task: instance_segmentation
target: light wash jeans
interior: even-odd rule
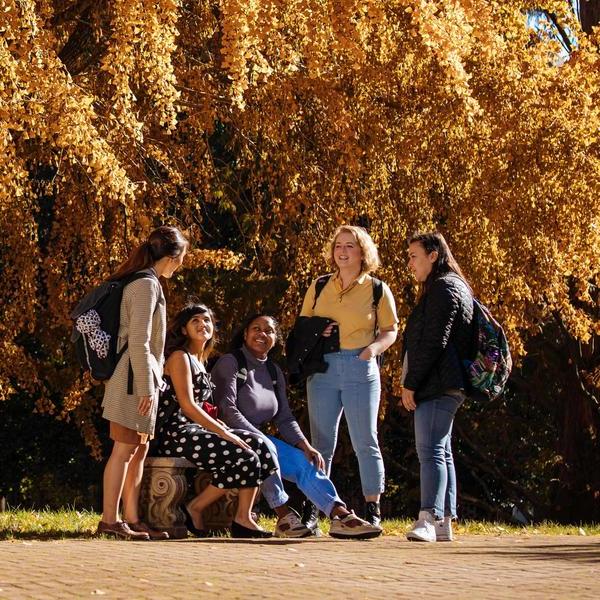
[[[290,498],[285,491],[282,479],[295,483],[308,499],[320,509],[325,515],[329,516],[336,505],[346,506],[339,497],[333,484],[324,472],[318,470],[306,457],[302,451],[277,438],[265,435],[263,439],[278,466],[278,471],[264,480],[261,486],[261,491],[270,507],[273,508],[284,505]]]
[[[437,520],[447,516],[456,518],[457,483],[451,444],[451,437],[454,418],[462,399],[447,394],[439,397],[421,402],[417,405],[414,418],[416,448],[420,464],[421,510],[430,512]]]
[[[352,349],[324,355],[324,359],[329,366],[327,372],[311,375],[307,382],[307,393],[312,445],[322,453],[326,463],[327,473],[331,472],[331,464],[337,442],[338,429],[342,413],[345,415],[353,448],[358,460],[363,494],[367,496],[381,494],[384,490],[384,466],[377,436],[377,423],[381,389],[379,368],[375,359],[364,361],[357,357],[363,349]]]

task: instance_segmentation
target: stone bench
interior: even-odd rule
[[[171,538],[178,539],[187,537],[184,515],[179,506],[185,502],[188,495],[192,497],[201,492],[212,480],[210,474],[200,470],[185,458],[147,457],[145,461],[141,492],[140,505],[141,518],[152,527],[168,531]],[[208,507],[203,513],[204,528],[211,531],[223,531],[230,526],[237,507],[237,488],[227,491],[222,498]],[[188,494],[188,481],[186,477],[186,469],[195,469],[193,493]]]

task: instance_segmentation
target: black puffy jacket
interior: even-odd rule
[[[420,401],[437,397],[450,390],[466,390],[466,385],[462,365],[462,360],[471,356],[473,348],[473,300],[470,290],[463,280],[453,273],[446,273],[433,280],[408,318],[403,340],[403,355],[408,352],[408,369],[404,384],[406,388],[415,391],[415,400]]]

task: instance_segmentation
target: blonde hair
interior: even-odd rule
[[[336,271],[337,267],[334,257],[334,250],[337,238],[342,233],[351,233],[361,249],[362,254],[361,273],[369,273],[374,272],[380,267],[380,261],[377,248],[371,237],[364,227],[350,225],[342,225],[337,228],[326,244],[323,251],[323,255],[329,267]]]

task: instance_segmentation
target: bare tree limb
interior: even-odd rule
[[[557,31],[559,35],[559,40],[568,53],[571,54],[573,49],[571,42],[567,33],[558,20],[556,14],[543,10],[544,13],[548,18],[554,26]]]

